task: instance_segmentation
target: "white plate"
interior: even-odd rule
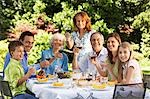
[[[70,86],[69,85],[65,85],[65,84],[62,86],[53,86],[53,84],[50,84],[50,87],[53,88],[69,88]]]
[[[107,87],[102,89],[96,89],[92,87],[91,86],[91,90],[98,91],[107,91],[113,89],[111,87]]]
[[[40,82],[37,80],[36,79],[34,83],[37,84],[49,84],[55,82],[53,80],[49,80],[46,82]]]

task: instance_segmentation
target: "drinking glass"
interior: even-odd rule
[[[29,69],[33,68],[34,69],[34,73],[32,74],[30,78],[36,78],[36,71],[34,63],[33,65],[31,65],[30,64]]]
[[[79,49],[82,49],[83,46],[81,42],[77,42],[75,46]]]
[[[100,80],[100,82],[103,83],[107,83],[108,81],[108,77],[102,77],[101,75]]]
[[[96,52],[94,52],[90,54],[90,58],[93,59],[95,59],[97,56]]]

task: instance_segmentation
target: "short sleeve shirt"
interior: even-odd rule
[[[9,63],[4,72],[5,74],[4,80],[8,81],[12,92],[13,96],[20,94],[24,94],[26,89],[26,84],[25,86],[26,82],[25,82],[19,86],[17,86],[18,80],[24,76],[24,71],[23,67],[22,67],[20,62],[16,60],[11,58]]]
[[[140,67],[140,66],[136,60],[132,59],[133,60],[129,60],[129,62],[122,66],[123,68],[123,78],[126,78],[128,72],[128,68],[132,66],[134,69],[134,70],[133,74],[131,78],[131,82],[129,83],[142,83],[142,73]]]
[[[97,71],[96,66],[95,68],[94,64],[91,63],[90,59],[91,55],[95,52],[93,51],[91,52],[89,52],[88,55],[86,55],[84,60],[82,60],[84,61],[79,63],[79,67],[82,72],[86,71],[87,69],[92,70],[90,71],[96,73]],[[101,51],[97,57],[98,62],[99,64],[104,63],[104,62],[106,59],[108,55],[107,49],[103,47]]]
[[[78,61],[83,59],[81,58],[88,53],[92,51],[92,47],[90,41],[91,34],[95,32],[94,30],[89,31],[91,32],[86,32],[82,38],[80,40],[79,36],[79,32],[74,32],[72,33],[72,37],[74,41],[75,46],[76,45],[78,44],[82,45],[82,48],[79,53],[78,60]]]

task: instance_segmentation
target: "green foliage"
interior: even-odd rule
[[[8,44],[7,40],[3,40],[1,41],[0,42],[0,47],[1,45],[0,50],[0,72],[2,70],[4,65],[4,61],[6,54],[8,51]]]
[[[36,61],[39,60],[41,57],[41,52],[44,50],[49,48],[50,46],[50,45],[49,41],[52,36],[51,34],[45,33],[47,32],[40,30],[42,31],[38,31],[40,32],[36,35],[35,36],[35,42],[33,47],[31,53],[29,53],[28,63],[31,64],[38,62]]]
[[[46,6],[47,5],[40,0],[36,0],[36,2],[34,6],[33,7],[33,11],[34,9],[35,13],[41,13],[45,10]]]
[[[75,14],[79,11],[86,11],[91,18],[92,24],[93,24],[92,28],[97,31],[101,31],[104,35],[105,37],[110,33],[114,31],[118,28],[118,26],[123,24],[126,23],[133,26],[135,31],[131,34],[123,34],[122,37],[124,40],[136,43],[138,47],[135,51],[139,51],[138,58],[140,62],[141,62],[143,66],[150,65],[149,62],[143,62],[150,59],[150,42],[149,44],[150,38],[150,1],[148,0],[1,0],[0,3],[0,11],[1,9],[0,16],[0,35],[1,35],[0,39],[4,39],[4,34],[8,31],[18,34],[27,29],[32,30],[37,32],[36,27],[37,18],[41,15],[44,19],[44,21],[53,22],[58,29],[62,30],[62,34],[63,33],[67,30],[73,30],[73,24],[72,19]],[[40,59],[40,51],[43,49],[48,48],[48,38],[45,37],[49,36],[41,31],[45,36],[43,38],[42,34],[38,34],[36,39],[39,39],[41,40],[35,44],[36,48],[33,48],[33,53],[31,53],[31,57],[29,63],[34,63],[39,57]],[[37,38],[42,37],[42,38],[42,41],[41,38]]]
[[[140,28],[140,30],[142,33],[142,38],[141,47],[141,51],[144,56],[145,57],[150,58],[150,9],[146,11],[141,13],[137,16],[134,18],[137,19],[133,22],[133,26],[136,28]]]

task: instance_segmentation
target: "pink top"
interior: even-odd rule
[[[142,74],[139,63],[134,59],[130,59],[132,60],[128,60],[130,61],[128,62],[124,65],[122,66],[123,68],[123,79],[126,78],[128,72],[128,68],[132,66],[134,69],[133,76],[132,74],[131,81],[128,83],[142,83]]]

